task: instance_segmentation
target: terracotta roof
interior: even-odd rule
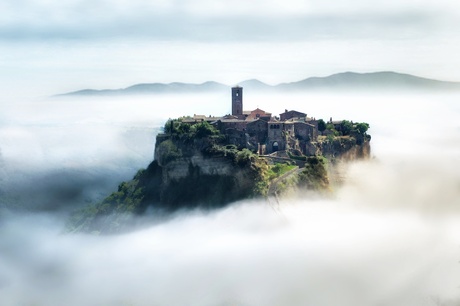
[[[301,114],[306,115],[305,113],[294,110],[291,110],[287,111],[287,110],[283,113],[281,114],[285,114],[288,113],[293,112]]]

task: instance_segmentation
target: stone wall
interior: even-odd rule
[[[202,175],[210,175],[229,176],[233,175],[234,167],[228,159],[221,157],[216,157],[204,158],[200,153],[186,158],[180,158],[163,165],[163,184],[169,184],[173,181],[176,181],[190,175],[190,169],[194,167],[194,171],[198,171]]]

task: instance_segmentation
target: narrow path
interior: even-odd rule
[[[280,182],[292,175],[301,171],[301,170],[297,165],[296,167],[289,171],[285,173],[271,182],[269,188],[267,195],[270,196],[276,196],[277,188]]]

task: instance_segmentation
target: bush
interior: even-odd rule
[[[309,157],[304,169],[299,176],[299,184],[305,184],[308,188],[318,190],[327,188],[329,182],[326,167],[325,159],[321,157]]]
[[[242,150],[237,152],[235,159],[236,164],[243,167],[249,165],[251,162],[251,158],[255,155],[251,151],[245,148]]]
[[[220,132],[214,127],[205,121],[194,124],[184,123],[181,120],[183,119],[169,119],[166,123],[164,127],[164,132],[171,135],[173,138],[177,139],[188,140],[199,139],[212,136],[220,135]]]
[[[364,123],[360,123],[356,124],[356,128],[357,132],[359,132],[361,134],[365,134],[369,128],[369,125],[370,124],[362,122]]]
[[[203,122],[192,125],[190,129],[191,137],[192,138],[198,138],[198,139],[213,135],[215,135],[219,134],[219,131],[207,122],[203,120]]]

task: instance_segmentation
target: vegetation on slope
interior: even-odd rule
[[[239,149],[235,146],[222,144],[220,133],[207,123],[200,123],[198,127],[187,131],[179,130],[171,131],[170,136],[158,135],[163,140],[157,142],[157,151],[160,156],[153,161],[147,169],[139,171],[131,181],[121,183],[116,191],[99,203],[87,207],[74,213],[68,223],[68,231],[102,232],[106,233],[117,232],[129,223],[128,219],[132,216],[143,214],[149,206],[157,210],[169,212],[181,209],[191,209],[196,207],[211,208],[217,208],[231,202],[246,198],[263,196],[267,194],[269,181],[267,173],[269,167],[266,161],[247,149]],[[232,175],[203,174],[198,167],[189,162],[187,175],[166,184],[163,177],[163,167],[159,165],[158,158],[164,165],[179,159],[186,160],[199,153],[206,158],[216,158],[233,165],[234,169]]]
[[[299,185],[307,187],[308,189],[317,190],[322,190],[328,187],[329,183],[326,166],[327,160],[323,157],[309,157],[306,164],[304,168],[299,175]]]

